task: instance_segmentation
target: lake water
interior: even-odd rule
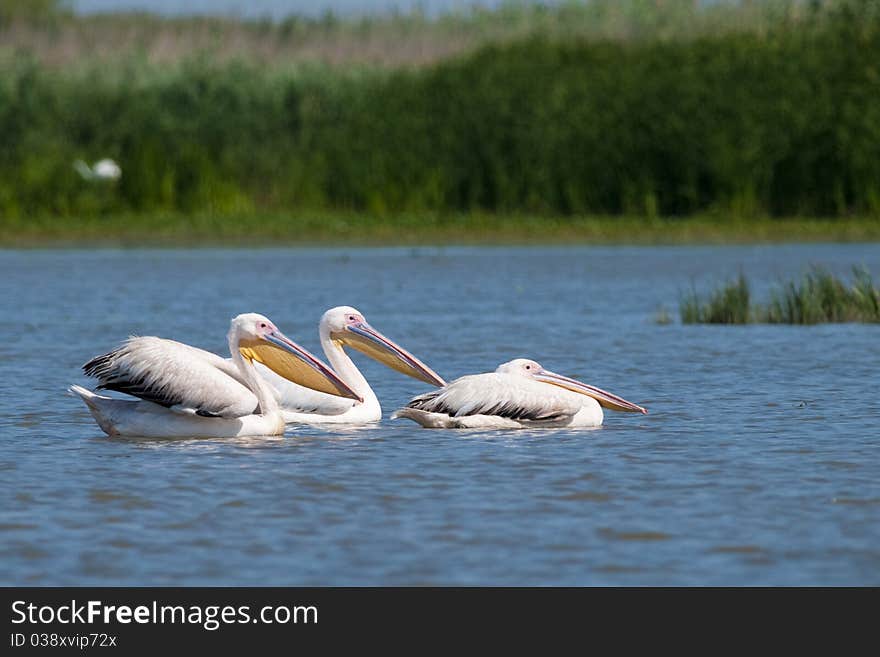
[[[0,554],[0,585],[480,585],[879,585],[880,569],[880,325],[746,326],[660,326],[653,320],[661,303],[675,315],[679,294],[694,282],[703,290],[743,270],[756,284],[758,297],[777,281],[818,262],[843,275],[859,262],[880,274],[880,244],[678,248],[405,248],[397,249],[0,251],[0,387]],[[524,355],[650,408],[647,416],[608,412],[603,429],[486,432],[425,430],[405,420],[388,421],[391,411],[428,387],[356,355],[384,405],[383,423],[365,428],[289,428],[283,437],[221,440],[109,439],[98,429],[82,403],[64,392],[69,383],[89,384],[78,367],[131,334],[167,336],[224,354],[228,320],[238,312],[262,311],[298,342],[318,352],[316,323],[326,307],[356,305],[374,326],[416,353],[446,378],[494,369],[499,362]]]

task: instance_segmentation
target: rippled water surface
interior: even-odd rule
[[[675,312],[679,294],[695,281],[702,288],[743,271],[755,282],[757,295],[815,261],[843,274],[859,262],[880,273],[880,245],[815,245],[771,247],[85,251],[0,251],[0,387],[0,532],[0,584],[315,585],[451,584],[600,585],[661,584],[880,585],[880,327],[865,325],[719,327],[655,324],[660,304]],[[551,369],[586,380],[650,408],[648,417],[608,412],[604,428],[590,431],[430,431],[387,415],[426,386],[356,355],[383,403],[385,420],[365,428],[289,427],[284,437],[219,440],[107,439],[78,400],[64,393],[68,383],[88,384],[78,366],[131,334],[167,336],[223,354],[229,317],[246,310],[266,313],[293,339],[318,352],[316,322],[326,308],[343,303],[358,306],[375,327],[411,349],[446,378],[490,369],[514,356],[532,356]]]

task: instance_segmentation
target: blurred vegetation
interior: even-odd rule
[[[699,216],[684,218],[649,218],[634,216],[561,216],[485,213],[405,213],[386,215],[349,211],[289,211],[271,213],[248,211],[217,214],[203,211],[187,213],[176,212],[132,213],[58,217],[47,215],[0,218],[0,247],[91,246],[152,246],[169,247],[291,245],[298,244],[331,245],[532,244],[632,244],[649,245],[761,243],[796,241],[880,242],[880,222],[866,218],[834,219],[760,219],[719,221],[717,216]]]
[[[800,215],[829,217],[880,216],[880,0],[845,0],[822,3],[719,3],[702,9],[693,2],[564,3],[558,8],[514,4],[433,20],[417,14],[362,21],[312,20],[234,22],[226,19],[162,19],[146,16],[75,17],[65,13],[63,3],[39,3],[58,11],[55,27],[39,27],[40,15],[16,18],[4,28],[2,44],[16,43],[13,34],[54,33],[63,46],[65,33],[107,24],[125,36],[125,25],[179,31],[168,51],[205,29],[221,41],[252,31],[255,56],[227,59],[184,49],[168,59],[154,56],[150,39],[124,39],[128,48],[102,51],[98,40],[87,54],[75,47],[55,61],[40,49],[0,47],[0,229],[37,217],[134,216],[147,213],[245,216],[268,212],[363,212],[373,217],[515,213],[538,217],[609,215],[653,217],[690,215],[756,218]],[[313,39],[322,32],[348,36],[389,26],[416,34],[444,34],[445,24],[503,36],[476,37],[453,58],[443,55],[419,66],[336,66],[286,58],[256,46],[280,39]],[[89,183],[76,174],[72,162],[114,158],[124,172],[117,182]]]
[[[199,54],[213,61],[245,60],[282,68],[298,62],[319,62],[333,65],[356,66],[408,67],[434,62],[490,44],[515,41],[538,35],[554,39],[605,40],[632,42],[651,40],[681,40],[741,32],[763,34],[784,22],[790,26],[805,22],[825,0],[559,0],[547,4],[530,0],[505,0],[498,7],[465,6],[431,17],[418,7],[408,12],[394,11],[385,15],[345,18],[328,11],[317,17],[292,15],[280,20],[201,16],[165,17],[137,12],[73,15],[66,2],[58,0],[0,0],[0,38],[0,52],[29,51],[42,63],[66,68],[72,61],[113,63],[130,56],[144,57],[153,63],[174,62]],[[48,23],[54,27],[50,32],[43,29]]]
[[[835,322],[859,322],[880,323],[880,290],[874,284],[870,273],[865,267],[854,267],[852,281],[849,285],[822,266],[813,266],[800,280],[783,283],[773,290],[768,305],[749,305],[749,284],[743,275],[713,291],[705,302],[695,289],[681,299],[680,314],[682,323],[705,323],[744,324],[752,322],[794,324],[811,324]]]
[[[669,325],[673,323],[673,319],[671,314],[667,308],[663,305],[660,305],[657,310],[654,317],[654,323],[658,325]]]
[[[59,20],[73,18],[68,3],[63,0],[0,0],[0,29],[5,30],[14,25],[26,25],[40,27],[48,25],[58,25]]]

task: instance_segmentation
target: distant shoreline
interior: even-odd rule
[[[491,10],[434,22],[417,13],[376,22],[338,21],[238,22],[111,15],[82,21],[63,13],[4,21],[0,10],[0,129],[4,137],[0,167],[0,217],[104,217],[177,213],[173,222],[135,219],[135,227],[120,228],[113,220],[60,222],[21,222],[5,241],[189,240],[378,243],[567,241],[627,243],[876,239],[875,229],[848,218],[880,216],[880,117],[876,109],[876,62],[880,60],[880,12],[869,10],[878,0],[836,0],[826,3],[779,3],[777,12],[761,3],[703,5],[630,1]],[[621,227],[610,221],[528,219],[534,213],[546,217],[695,217],[695,223]],[[331,216],[329,228],[304,215],[313,208],[328,216],[357,211],[390,218],[360,222]],[[519,214],[517,220],[475,222],[422,219],[460,214]],[[845,218],[847,223],[782,225],[765,217]],[[726,223],[731,215],[761,219],[718,229],[700,224],[700,218]],[[48,0],[13,6],[61,8],[62,3]],[[204,219],[203,215],[244,217],[241,231],[235,221]],[[270,218],[287,213],[300,217],[292,222]],[[92,171],[104,161],[109,177]],[[470,29],[458,41],[458,26]]]
[[[839,242],[880,242],[880,218],[865,217],[833,219],[796,218],[780,219],[742,219],[719,216],[680,218],[594,217],[544,217],[508,215],[420,215],[374,216],[358,214],[316,212],[312,213],[214,216],[208,215],[135,215],[81,218],[57,217],[0,219],[0,248],[130,247],[200,247],[328,246],[501,245],[677,245]]]

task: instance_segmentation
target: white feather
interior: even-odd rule
[[[428,428],[509,428],[574,426],[593,427],[602,425],[604,416],[601,406],[591,397],[533,378],[536,373],[546,373],[538,363],[521,358],[501,365],[495,372],[460,377],[438,390],[413,398],[408,405],[393,414],[392,418],[408,418]]]
[[[319,336],[323,351],[336,374],[362,398],[360,402],[314,391],[282,378],[267,368],[257,365],[257,373],[273,388],[283,416],[286,423],[331,424],[363,424],[381,420],[382,410],[376,394],[344,348],[342,342],[333,338],[332,333],[344,333],[347,317],[353,315],[366,322],[359,310],[349,306],[337,306],[326,311],[319,322]]]
[[[259,406],[256,396],[246,385],[241,374],[233,363],[207,351],[172,340],[149,336],[130,338],[119,348],[110,353],[94,370],[102,388],[117,389],[114,382],[141,383],[149,393],[145,397],[176,408],[200,410],[220,417],[233,418],[253,414]]]
[[[116,399],[91,392],[79,386],[72,386],[68,389],[83,400],[102,429],[109,435],[160,437],[227,437],[283,434],[284,420],[270,388],[256,373],[252,362],[241,355],[239,347],[244,336],[253,339],[269,337],[287,342],[296,354],[298,349],[264,316],[248,312],[233,319],[227,337],[233,361],[227,361],[209,352],[171,340],[152,337],[131,338],[115,350],[95,358],[83,366],[86,374],[98,378],[100,387],[133,395],[140,400]],[[322,374],[333,375],[326,366],[319,363]]]
[[[147,401],[118,399],[94,393],[80,386],[74,385],[69,387],[69,391],[79,396],[85,403],[101,429],[110,436],[132,436],[157,438],[176,437],[208,438],[277,435],[283,433],[284,425],[279,415],[249,415],[238,418],[225,418],[203,417],[191,412],[173,412],[162,406]]]

